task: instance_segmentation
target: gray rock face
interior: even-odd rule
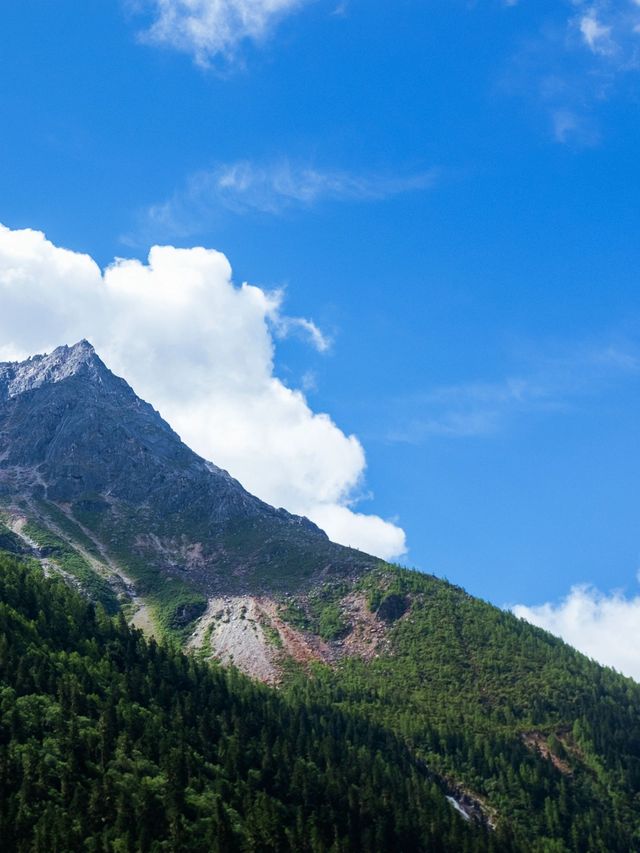
[[[125,500],[133,504],[156,503],[166,514],[196,507],[205,514],[211,525],[236,518],[266,515],[317,530],[311,523],[274,509],[251,495],[226,472],[194,454],[153,408],[138,398],[127,383],[110,372],[87,341],[83,341],[72,347],[60,347],[49,355],[34,357],[23,363],[0,365],[0,467],[17,466],[36,469],[46,485],[47,498],[69,504],[83,496],[99,494]]]
[[[0,363],[0,396],[8,399],[45,385],[60,382],[76,374],[85,373],[94,381],[100,381],[100,373],[109,374],[97,357],[89,341],[83,340],[73,347],[61,346],[49,355],[35,355],[24,362],[8,363]]]
[[[86,340],[71,347],[63,346],[48,355],[35,356],[22,363],[0,363],[0,497],[6,502],[20,496],[51,502],[62,507],[119,553],[128,551],[161,571],[185,573],[205,592],[226,582],[242,585],[242,578],[259,578],[266,583],[282,575],[283,565],[289,578],[299,564],[301,574],[352,567],[364,556],[330,543],[325,534],[308,520],[272,507],[250,494],[230,474],[192,452],[153,408],[136,396],[128,384],[110,372]]]

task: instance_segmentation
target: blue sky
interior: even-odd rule
[[[216,10],[210,0],[83,3],[10,0],[4,7],[0,41],[0,221],[10,229],[42,230],[53,244],[91,255],[103,267],[117,257],[145,259],[152,243],[217,248],[232,262],[235,282],[249,281],[267,291],[283,287],[286,316],[306,318],[331,346],[310,346],[309,326],[281,324],[275,332],[275,373],[288,387],[302,389],[313,412],[327,412],[344,433],[357,435],[367,455],[366,477],[348,494],[358,511],[393,520],[407,533],[407,564],[436,572],[499,604],[560,602],[577,583],[627,591],[622,604],[636,608],[640,518],[638,441],[640,358],[638,199],[639,175],[640,5],[629,2],[367,1],[230,0]]]

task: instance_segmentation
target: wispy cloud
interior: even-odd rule
[[[553,14],[541,17],[537,33],[530,33],[515,52],[503,82],[504,87],[529,99],[533,96],[548,117],[551,137],[557,142],[580,146],[590,146],[599,142],[601,137],[596,120],[598,105],[625,89],[625,85],[640,69],[640,4],[634,0],[567,0],[557,6]]]
[[[323,169],[283,159],[273,163],[261,164],[246,160],[218,165],[211,169],[197,172],[188,179],[185,185],[165,201],[150,206],[141,214],[141,225],[144,230],[152,232],[153,238],[197,233],[224,212],[237,215],[250,214],[278,215],[293,209],[309,209],[322,202],[336,201],[349,202],[378,201],[409,192],[425,190],[433,186],[439,174],[436,169],[403,176],[378,173],[358,174],[341,170]]]
[[[640,375],[640,356],[634,346],[605,345],[599,347],[583,348],[562,357],[546,358],[538,357],[529,372],[491,382],[474,382],[442,387],[415,394],[396,402],[394,408],[403,413],[402,421],[389,430],[388,438],[393,442],[420,443],[432,436],[459,438],[491,435],[505,429],[515,418],[534,413],[561,413],[570,410],[578,398],[597,393],[618,378],[629,374]]]
[[[264,42],[279,22],[308,4],[311,0],[137,0],[136,7],[149,11],[152,17],[150,25],[141,35],[144,41],[180,51],[191,55],[196,63],[205,67],[210,66],[214,60],[221,59],[226,62],[237,58],[239,46],[244,42]]]
[[[318,352],[325,353],[331,348],[332,342],[331,338],[327,335],[311,320],[304,318],[284,315],[278,311],[274,316],[270,318],[273,331],[278,338],[285,338],[295,334],[308,340],[315,348]],[[278,293],[276,299],[279,303],[282,298]]]
[[[347,0],[343,0],[337,4],[331,13],[332,17],[344,17],[348,14],[349,8],[349,4]]]
[[[569,25],[577,28],[585,44],[594,55],[607,58],[620,71],[638,69],[639,50],[638,35],[640,24],[640,3],[633,0],[611,2],[611,0],[580,0],[572,5],[577,7],[577,13],[569,18]]]
[[[600,143],[601,135],[588,112],[562,107],[551,111],[551,123],[552,135],[556,142],[564,144],[577,144],[582,147],[591,147]]]
[[[606,595],[590,585],[576,585],[562,601],[535,606],[517,605],[511,608],[517,616],[560,637],[579,650],[601,663],[613,667],[640,682],[640,652],[638,641],[640,634],[640,595],[629,597],[617,590]]]
[[[612,37],[612,26],[603,24],[600,22],[596,8],[592,8],[578,18],[578,26],[584,41],[593,53],[605,56],[611,55],[614,51],[616,47]]]
[[[393,441],[409,443],[420,443],[431,436],[441,436],[458,438],[490,435],[500,431],[516,416],[525,412],[559,410],[567,406],[553,390],[531,377],[512,377],[493,383],[474,383],[443,387],[421,394],[417,394],[404,401],[405,419],[390,431],[389,438]]]

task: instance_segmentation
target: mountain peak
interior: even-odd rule
[[[34,356],[24,362],[0,364],[0,502],[41,506],[43,501],[70,514],[129,564],[133,556],[148,572],[157,573],[159,590],[168,576],[172,583],[207,593],[247,588],[252,584],[293,587],[321,574],[347,574],[373,559],[330,542],[325,533],[307,519],[273,507],[250,494],[230,475],[188,448],[154,408],[138,397],[125,380],[114,375],[85,339],[72,346],[60,346],[49,354]]]
[[[81,373],[87,373],[96,379],[99,374],[106,372],[106,368],[97,355],[94,348],[85,338],[71,346],[65,345],[58,347],[49,354],[35,355],[22,362],[14,362],[0,363],[0,395],[9,398],[17,396],[45,385],[59,382]]]
[[[79,353],[81,352],[90,355],[96,355],[95,350],[92,344],[85,338],[84,338],[71,346],[65,347],[69,354]]]

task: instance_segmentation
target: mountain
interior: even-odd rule
[[[433,576],[402,569],[332,543],[314,524],[256,500],[225,472],[191,452],[155,411],[106,368],[88,343],[0,367],[0,547],[9,584],[2,593],[0,655],[5,702],[0,730],[0,781],[23,836],[15,836],[15,850],[48,846],[62,831],[90,834],[92,850],[200,849],[195,842],[171,840],[171,832],[209,833],[212,848],[271,850],[513,850],[545,853],[640,850],[640,685],[589,660],[561,641]],[[45,786],[46,767],[66,761],[76,735],[84,745],[64,788]],[[183,798],[167,790],[168,764],[180,754]],[[142,843],[129,825],[147,824],[156,809],[163,829]],[[97,822],[68,828],[70,803]],[[41,723],[61,713],[75,727],[73,735]],[[109,754],[94,751],[108,718]],[[245,680],[238,669],[276,689]],[[49,815],[46,830],[38,823],[40,811]],[[313,836],[301,841],[307,820]],[[94,612],[87,598],[103,605]]]
[[[91,570],[110,580],[115,594],[129,595],[134,607],[149,606],[154,616],[142,611],[140,622],[155,618],[161,628],[180,630],[205,611],[207,600],[219,594],[298,589],[325,576],[348,576],[373,561],[365,555],[332,544],[321,530],[308,520],[274,508],[252,496],[226,472],[192,452],[152,407],[138,398],[126,382],[110,373],[87,341],[18,363],[0,364],[0,501],[6,505],[17,529],[45,549],[68,548],[69,541],[87,564],[87,578]],[[109,591],[102,583],[104,603],[109,604]]]

